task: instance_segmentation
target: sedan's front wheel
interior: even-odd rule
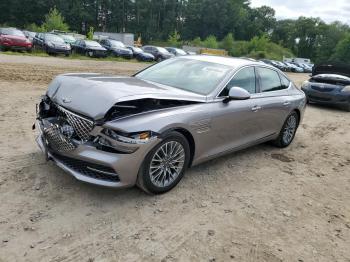
[[[278,137],[274,142],[275,145],[281,148],[283,148],[289,146],[292,142],[295,136],[298,127],[299,121],[299,117],[298,115],[294,110],[287,118]]]
[[[140,170],[138,177],[137,185],[143,190],[148,193],[159,194],[167,192],[177,185],[182,178],[189,164],[190,158],[190,148],[187,140],[181,133],[175,132],[171,132],[166,135],[161,143],[156,146],[148,153]]]

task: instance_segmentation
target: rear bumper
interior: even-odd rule
[[[80,181],[101,186],[116,188],[126,188],[134,186],[136,183],[138,173],[145,157],[151,148],[153,148],[159,141],[159,139],[153,141],[148,144],[144,144],[135,152],[131,154],[121,154],[111,153],[99,150],[92,146],[83,144],[79,145],[76,149],[65,153],[57,152],[51,148],[46,141],[40,121],[37,121],[36,126],[39,131],[39,136],[35,139],[41,151],[46,155],[47,160],[51,160],[59,167]]]
[[[337,90],[330,92],[321,92],[314,90],[310,88],[302,88],[302,89],[306,95],[309,102],[311,102],[328,105],[345,106],[349,105],[350,101],[350,94],[348,93],[336,91]]]

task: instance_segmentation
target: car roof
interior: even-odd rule
[[[244,66],[249,65],[262,65],[266,66],[267,65],[259,61],[252,61],[248,59],[241,58],[225,57],[221,56],[205,55],[188,55],[190,56],[185,56],[181,58],[188,59],[192,59],[200,61],[216,63],[226,65],[235,68]]]

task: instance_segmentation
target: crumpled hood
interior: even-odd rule
[[[47,93],[51,100],[67,109],[72,111],[94,119],[99,119],[103,118],[110,108],[119,102],[128,101],[146,98],[179,100],[205,102],[207,97],[167,86],[150,83],[134,77],[116,76],[108,76],[101,74],[66,74],[56,77],[50,84]]]

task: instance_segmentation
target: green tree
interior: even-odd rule
[[[179,33],[178,33],[176,29],[173,34],[169,35],[168,42],[168,44],[172,46],[179,47],[181,44],[181,40],[180,42],[181,37]]]
[[[218,48],[218,44],[217,39],[214,35],[211,35],[207,37],[203,42],[203,46],[209,48]]]
[[[45,22],[42,24],[42,28],[46,31],[48,32],[54,30],[68,31],[69,30],[69,26],[64,22],[64,19],[60,12],[55,8],[54,8],[50,10],[50,12],[45,17]]]
[[[200,47],[202,46],[202,41],[200,37],[197,37],[191,41],[191,43],[193,46]]]
[[[221,47],[227,51],[228,51],[231,55],[234,44],[234,38],[232,33],[230,33],[226,35],[224,39],[223,39],[221,43]]]
[[[256,36],[251,39],[249,46],[250,51],[266,51],[268,46],[270,42],[269,37],[268,39],[267,35],[263,35],[260,37]]]
[[[334,55],[332,56],[332,60],[335,60],[341,62],[348,63],[350,60],[350,34],[347,34],[345,38],[340,41],[339,42],[336,47]]]

